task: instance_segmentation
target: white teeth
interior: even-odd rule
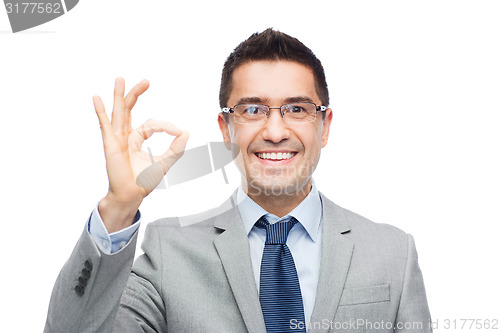
[[[264,159],[279,160],[288,159],[292,158],[295,154],[295,153],[280,152],[276,153],[272,152],[274,153],[259,153],[257,154],[259,158]]]

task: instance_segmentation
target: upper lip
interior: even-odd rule
[[[266,150],[264,151],[256,151],[255,154],[264,153],[295,153],[298,151],[284,150]]]

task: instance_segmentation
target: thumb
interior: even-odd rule
[[[136,178],[136,184],[141,187],[150,192],[156,188],[172,165],[184,154],[185,148],[189,135],[188,131],[183,131],[180,135],[175,138],[166,152],[161,156],[159,160],[145,168]]]
[[[163,167],[163,173],[165,174],[176,161],[184,154],[187,141],[189,137],[189,132],[184,131],[173,140],[169,148],[161,157],[160,161]]]
[[[136,180],[136,184],[144,189],[148,192],[152,192],[161,181],[164,175],[162,165],[159,161],[152,164],[146,168],[137,176]]]

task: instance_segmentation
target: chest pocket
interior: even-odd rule
[[[369,287],[345,289],[342,294],[340,301],[339,306],[353,305],[360,304],[365,304],[390,301],[390,285],[378,285]]]

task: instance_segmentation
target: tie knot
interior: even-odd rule
[[[287,221],[278,222],[271,225],[263,215],[256,223],[255,225],[260,228],[266,230],[266,240],[265,244],[276,245],[282,245],[286,244],[286,241],[289,233],[292,228],[298,221],[293,217],[292,217]]]

